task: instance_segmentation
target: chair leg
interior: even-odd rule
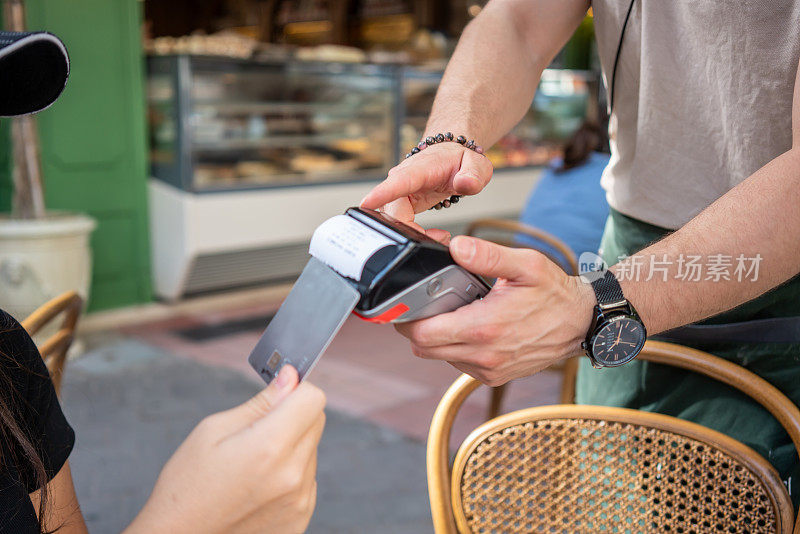
[[[504,384],[499,386],[491,388],[491,396],[487,419],[493,419],[499,415],[502,407],[503,400],[506,390],[508,384]]]
[[[563,378],[560,402],[562,404],[574,404],[575,402],[576,380],[579,362],[578,357],[571,357],[564,362],[563,371]]]

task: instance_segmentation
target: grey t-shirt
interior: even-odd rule
[[[610,124],[612,158],[601,179],[610,206],[627,215],[661,227],[676,229],[772,159],[792,147],[791,116],[793,90],[800,57],[800,0],[636,0],[624,37],[617,75],[614,111]],[[594,0],[592,4],[600,59],[609,89],[616,50],[629,0]]]

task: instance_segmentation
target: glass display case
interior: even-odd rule
[[[322,222],[364,196],[421,137],[442,73],[408,66],[310,62],[291,59],[266,61],[191,55],[169,55],[148,57],[148,102],[151,168],[149,206],[152,234],[154,291],[162,298],[174,300],[182,295],[297,276],[307,260],[308,239]],[[558,153],[558,147],[597,106],[589,75],[576,71],[548,70],[544,74],[532,107],[516,128],[486,152],[504,179],[493,180],[476,199],[464,199],[465,209],[436,211],[436,226],[458,231],[473,219],[515,217],[540,175],[538,167]],[[433,214],[419,214],[423,224]]]
[[[396,162],[396,69],[372,65],[298,62],[268,63],[227,58],[175,55],[148,58],[148,88],[151,164],[154,177],[187,191],[198,192],[377,179]]]
[[[374,180],[382,178],[404,152],[419,142],[443,73],[404,66],[289,61],[271,63],[231,58],[177,55],[148,57],[148,94],[152,176],[188,192],[204,192]],[[511,132],[486,151],[496,169],[545,165],[560,153],[560,146],[588,116],[597,119],[597,75],[583,71],[546,69],[530,109]]]
[[[560,155],[560,147],[588,117],[596,120],[598,79],[590,72],[568,70],[548,69],[543,72],[540,83],[530,109],[516,127],[486,152],[495,169],[545,165],[554,157]],[[431,71],[409,68],[403,70],[402,79],[403,109],[400,130],[401,147],[412,147],[418,143],[422,135],[442,75],[441,71]]]

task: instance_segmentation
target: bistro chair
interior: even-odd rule
[[[566,259],[567,265],[547,251],[540,251],[552,261],[563,268],[567,274],[574,275],[579,274],[578,260],[576,255],[569,246],[560,239],[544,231],[517,221],[501,219],[480,219],[473,222],[467,227],[465,234],[474,237],[485,236],[484,238],[500,245],[517,248],[535,248],[520,242],[517,238],[518,235],[524,235],[548,244],[557,250]],[[575,385],[574,381],[577,371],[577,358],[570,358],[563,363],[564,379],[562,383],[561,402],[566,403],[573,403]],[[499,415],[508,384],[491,388],[490,401],[486,418],[491,419]]]
[[[453,421],[465,399],[481,384],[464,374],[446,392],[433,416],[427,445],[427,474],[434,529],[437,534],[496,532],[592,533],[597,532],[683,532],[800,533],[800,523],[794,522],[792,502],[778,474],[765,458],[740,442],[714,430],[670,416],[627,409],[579,405],[559,405],[529,408],[503,415],[481,425],[464,440],[450,465],[448,446]],[[645,360],[691,370],[728,384],[753,398],[781,422],[796,447],[800,449],[800,410],[774,386],[740,366],[701,351],[662,342],[648,341],[639,357]]]
[[[51,300],[41,306],[20,323],[32,338],[58,316],[63,314],[63,319],[57,331],[38,344],[38,348],[51,376],[56,392],[59,393],[68,351],[74,340],[76,327],[83,305],[83,299],[74,291],[70,291]]]

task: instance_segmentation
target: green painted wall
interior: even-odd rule
[[[143,64],[140,39],[141,2],[133,0],[27,0],[28,28],[50,30],[65,42],[71,58],[71,75],[63,95],[53,106],[38,116],[47,204],[49,209],[87,212],[99,222],[92,239],[94,268],[89,308],[94,310],[110,308],[151,300],[147,207],[147,161],[143,88]],[[7,184],[0,192],[5,199],[0,208],[7,206]],[[0,154],[0,170],[7,154]],[[8,152],[7,140],[1,146]]]

